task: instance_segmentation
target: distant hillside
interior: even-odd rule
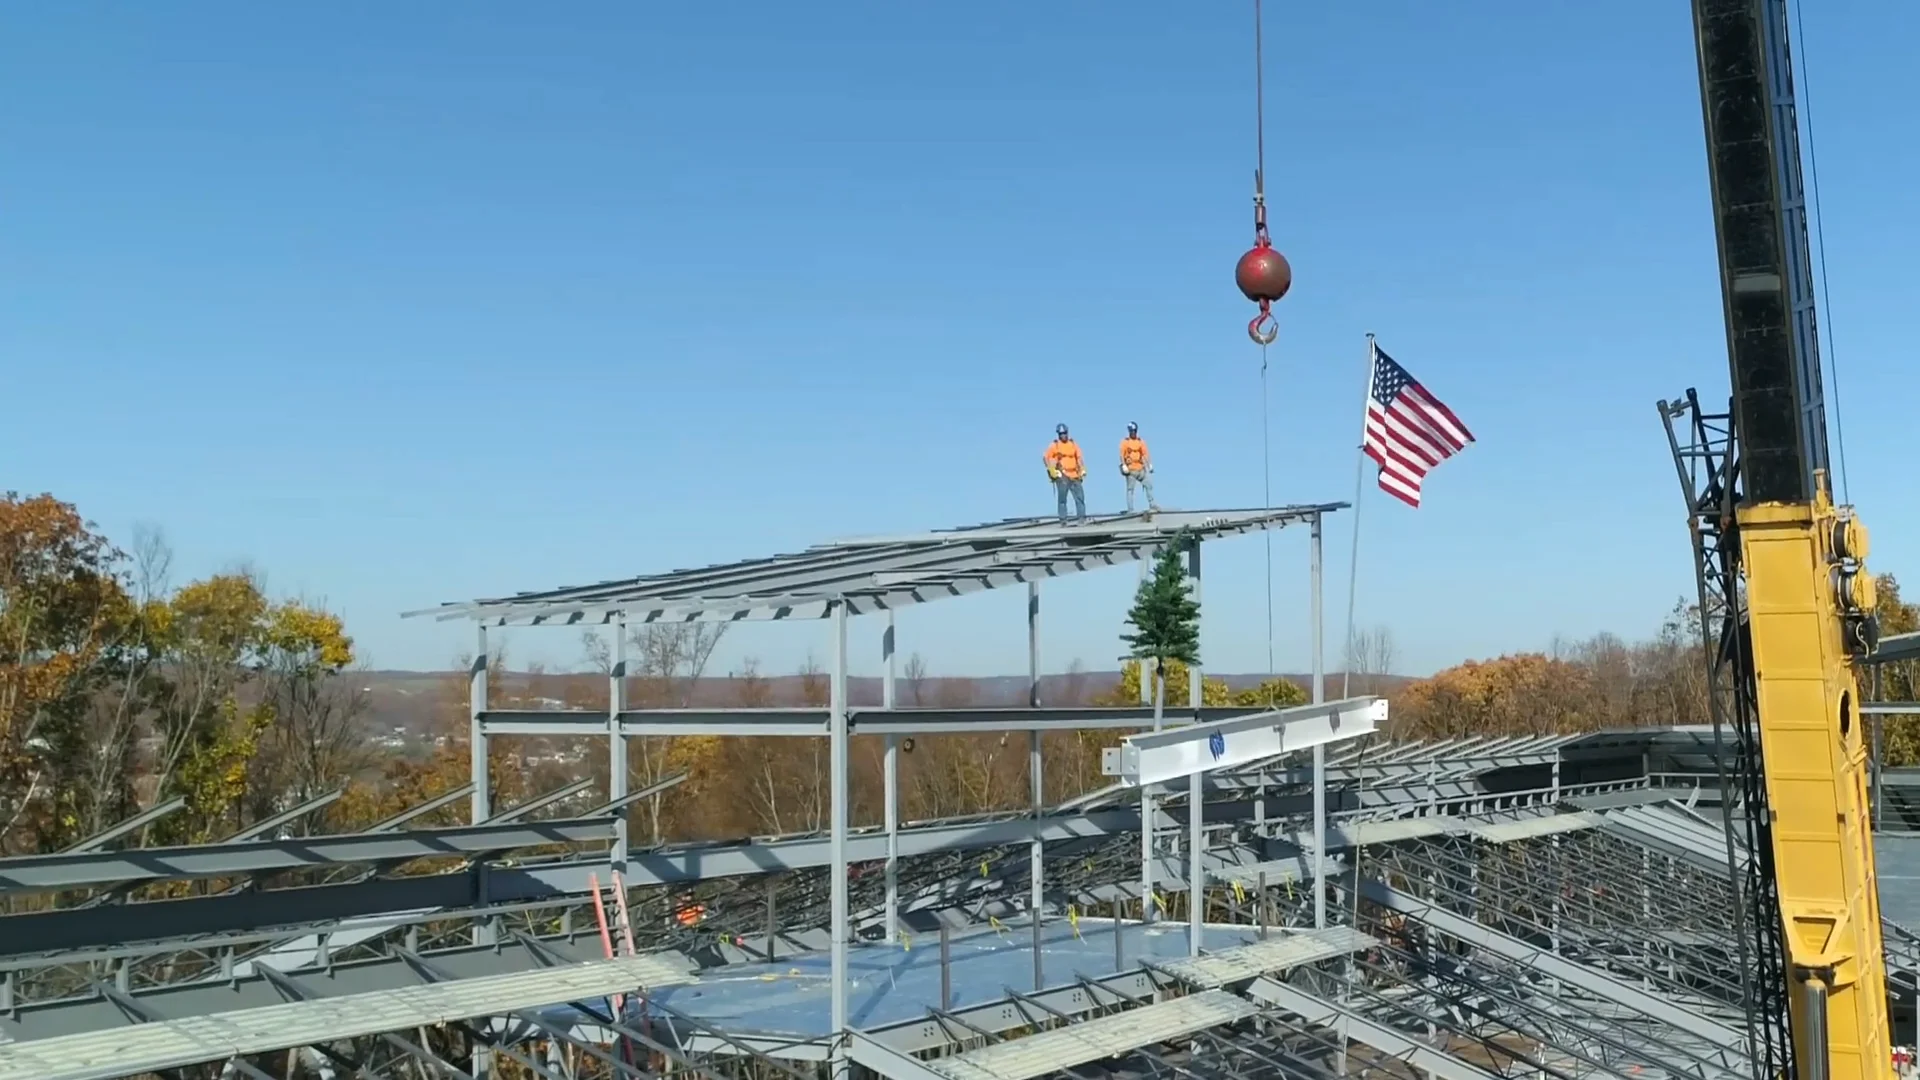
[[[360,684],[369,690],[368,726],[371,731],[420,733],[428,728],[436,710],[444,717],[464,713],[465,675],[458,672],[373,671],[360,674]],[[912,680],[896,676],[896,703],[901,708],[1017,707],[1025,703],[1028,689],[1026,676],[934,677]],[[723,676],[702,678],[694,685],[690,703],[696,707],[739,707],[758,696],[768,707],[799,706],[807,700],[806,683],[814,681],[817,695],[825,693],[826,675],[809,676],[795,674],[763,676],[751,685],[748,680]],[[568,701],[604,706],[605,678],[595,674],[510,672],[493,691],[498,698],[523,703],[521,707],[564,707]],[[1043,675],[1040,690],[1044,706],[1085,705],[1119,683],[1118,671]],[[1414,679],[1404,676],[1355,674],[1349,692],[1391,694]],[[849,695],[854,706],[877,706],[882,700],[882,679],[870,675],[849,678]],[[1220,679],[1236,690],[1257,686],[1267,676],[1256,674],[1208,674],[1208,679]],[[1340,672],[1324,676],[1329,697],[1340,693]],[[1290,673],[1282,676],[1308,690],[1311,676]]]

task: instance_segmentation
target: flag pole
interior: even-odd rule
[[[1363,503],[1365,465],[1367,460],[1365,452],[1365,426],[1367,412],[1371,405],[1374,374],[1376,367],[1376,346],[1375,335],[1370,332],[1366,334],[1366,359],[1367,373],[1365,395],[1363,402],[1363,437],[1357,451],[1353,505],[1353,523],[1349,570],[1349,591],[1346,620],[1346,640],[1342,677],[1342,699],[1347,699],[1354,660],[1355,632],[1355,615],[1357,592],[1357,563],[1360,534],[1360,514]]]

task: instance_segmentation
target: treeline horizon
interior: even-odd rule
[[[468,657],[442,673],[401,672],[422,712],[413,753],[394,753],[368,738],[375,673],[358,664],[348,626],[318,603],[269,595],[259,575],[244,568],[178,584],[171,579],[171,553],[158,531],[140,530],[124,551],[70,505],[52,497],[5,494],[0,499],[0,856],[55,851],[177,795],[185,805],[126,842],[144,844],[213,842],[331,790],[345,794],[306,822],[307,833],[353,831],[466,783],[468,776]],[[1710,723],[1698,613],[1679,603],[1641,639],[1605,633],[1535,651],[1465,662],[1420,679],[1396,675],[1390,627],[1360,634],[1348,663],[1351,693],[1382,693],[1393,702],[1387,740],[1574,733],[1612,728]],[[827,813],[826,747],[820,738],[632,737],[629,741],[630,790],[684,774],[684,782],[632,809],[635,842],[659,843],[820,829]],[[829,677],[815,660],[774,675],[749,656],[725,674],[711,669],[728,624],[676,623],[630,627],[628,708],[826,706]],[[901,761],[902,814],[910,820],[1025,809],[1028,797],[1026,738],[985,734],[920,738]],[[579,806],[605,798],[605,737],[492,739],[489,768],[498,809],[585,776],[596,779]],[[607,709],[611,650],[603,633],[581,638],[583,671],[549,672],[537,665],[510,669],[510,648],[490,655],[489,705],[509,709]],[[991,707],[1024,703],[1025,676],[937,676],[918,654],[901,658],[895,704],[909,708]],[[1099,756],[1121,732],[1047,732],[1044,786],[1050,804],[1104,785]],[[1142,701],[1140,668],[1132,663],[1102,673],[1076,668],[1043,677],[1042,705],[1132,706]],[[1254,708],[1306,701],[1305,675],[1202,677],[1203,702]],[[854,739],[851,802],[856,823],[880,820],[881,740]],[[1902,601],[1893,575],[1879,575],[1880,615],[1886,634],[1920,629],[1920,610]],[[1920,717],[1886,717],[1887,764],[1920,763]],[[1918,663],[1883,668],[1881,699],[1914,701]],[[1189,673],[1176,662],[1166,672],[1169,710],[1185,706]],[[879,704],[879,676],[850,678],[853,705]],[[464,822],[464,805],[454,805],[420,825]],[[1338,670],[1328,674],[1327,695],[1340,693]]]

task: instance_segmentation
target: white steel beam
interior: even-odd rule
[[[849,731],[863,735],[924,735],[1014,731],[1142,730],[1152,727],[1151,708],[1113,707],[898,709],[849,708]],[[618,717],[621,730],[629,737],[690,735],[819,737],[830,736],[830,710],[805,707],[623,710]],[[487,710],[480,718],[482,733],[491,736],[589,737],[607,735],[608,713],[596,710]],[[1202,721],[1247,716],[1246,708],[1210,706],[1201,710]],[[1167,725],[1185,725],[1192,717],[1182,714],[1167,716]]]
[[[1285,753],[1348,740],[1372,733],[1388,719],[1388,702],[1384,699],[1365,695],[1335,702],[1256,713],[1245,717],[1191,725],[1170,731],[1126,737],[1118,748],[1103,755],[1103,772],[1130,786],[1153,785],[1199,773],[1234,768]]]

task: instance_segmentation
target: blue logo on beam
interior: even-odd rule
[[[1226,747],[1224,733],[1217,730],[1210,735],[1208,746],[1212,757],[1216,761],[1223,757]]]

